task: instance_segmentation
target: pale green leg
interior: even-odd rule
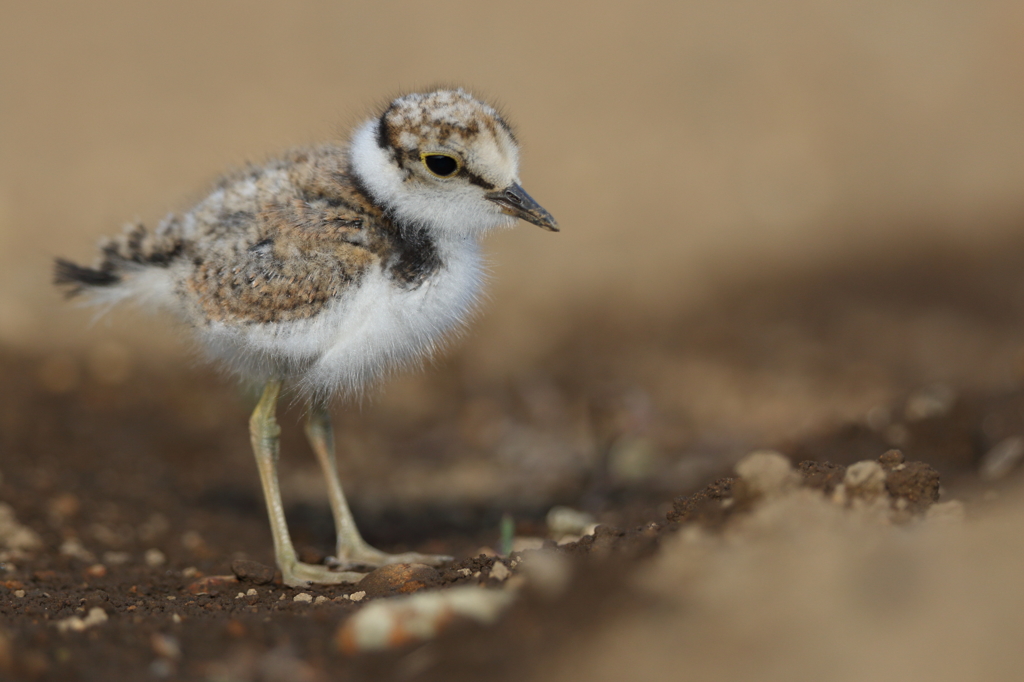
[[[333,432],[330,415],[324,406],[311,406],[307,416],[306,434],[323,472],[327,484],[328,496],[337,534],[336,558],[342,568],[354,569],[399,563],[421,563],[431,565],[438,565],[451,561],[452,557],[417,553],[389,554],[371,547],[359,533],[344,495],[337,468]]]
[[[311,583],[335,583],[356,582],[364,576],[360,573],[331,571],[328,567],[303,563],[298,560],[288,529],[281,497],[277,471],[280,429],[275,418],[276,406],[281,386],[281,380],[271,380],[266,384],[261,398],[250,418],[250,435],[262,484],[270,521],[277,566],[281,570],[284,583],[290,586],[302,586]]]

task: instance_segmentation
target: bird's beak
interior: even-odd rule
[[[542,207],[517,183],[513,183],[508,188],[488,193],[486,198],[500,206],[503,213],[525,220],[553,232],[559,231],[556,221],[550,213]]]

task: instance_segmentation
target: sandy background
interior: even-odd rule
[[[53,254],[89,260],[95,240],[136,217],[150,223],[198,198],[223,169],[296,145],[339,135],[394,93],[442,82],[461,83],[505,106],[525,142],[523,182],[558,218],[565,232],[554,237],[526,225],[488,241],[494,264],[493,297],[468,344],[483,344],[512,364],[545,339],[567,310],[595,304],[612,317],[620,310],[676,310],[714,300],[723,287],[753,272],[779,272],[941,238],[971,243],[1002,238],[1024,212],[1024,10],[1018,2],[723,2],[713,3],[453,3],[184,3],[150,7],[128,2],[13,3],[4,10],[0,41],[0,342],[58,349],[115,337],[133,348],[155,344],[165,353],[180,347],[129,324],[83,333],[89,313],[69,310],[47,284]]]

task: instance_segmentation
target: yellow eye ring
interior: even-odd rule
[[[458,157],[450,154],[431,152],[421,152],[420,157],[424,166],[430,173],[436,177],[444,179],[454,177],[462,168],[462,162]]]

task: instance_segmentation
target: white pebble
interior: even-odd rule
[[[258,593],[256,589],[255,588],[251,588],[246,591],[246,596],[251,597],[257,597]]]
[[[60,632],[72,631],[76,632],[85,630],[90,627],[104,623],[108,620],[108,616],[102,608],[98,607],[92,607],[84,619],[78,616],[72,616],[54,623]]]
[[[358,602],[362,600],[366,595],[366,591],[357,591],[349,595],[349,600]]]
[[[775,451],[757,451],[748,455],[735,465],[735,472],[749,487],[752,491],[768,496],[782,492],[795,486],[799,480],[799,475],[794,471],[788,458]]]
[[[591,524],[595,524],[595,519],[591,514],[564,506],[555,506],[547,512],[546,521],[549,532],[553,537],[561,537],[567,535],[582,536]]]
[[[500,561],[496,561],[490,569],[490,577],[500,581],[506,580],[511,574],[510,570]]]
[[[329,601],[327,597],[323,595],[318,595],[314,601],[314,605],[319,605],[325,603]]]
[[[147,549],[144,555],[144,560],[147,566],[154,568],[161,566],[166,563],[166,557],[162,551],[155,548]]]
[[[310,603],[313,601],[313,597],[307,593],[299,593],[293,597],[293,602]]]
[[[382,650],[432,638],[458,615],[485,624],[493,623],[514,599],[514,591],[481,589],[476,586],[463,586],[435,592],[426,592],[377,600],[362,609],[343,624],[337,635],[342,650],[350,652]]]
[[[845,473],[843,483],[848,494],[866,497],[875,497],[885,492],[886,473],[879,463],[872,461],[860,461],[849,466]]]

